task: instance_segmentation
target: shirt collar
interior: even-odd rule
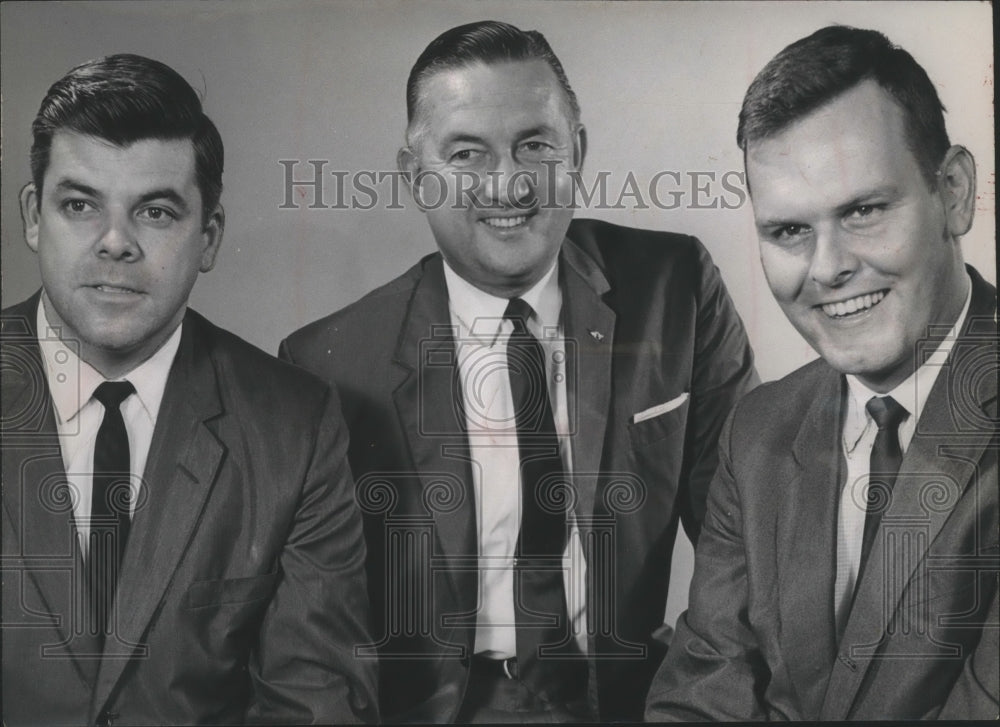
[[[79,357],[78,353],[64,343],[61,337],[61,329],[50,324],[45,313],[44,297],[39,303],[36,318],[36,328],[47,379],[57,418],[61,424],[72,420],[91,399],[96,388],[106,380],[96,369]],[[140,402],[151,420],[155,421],[162,400],[169,371],[180,344],[182,323],[174,331],[164,344],[148,359],[117,380],[127,379],[133,384]]]
[[[479,289],[461,277],[445,260],[444,271],[449,300],[450,312],[463,328],[463,334],[478,339],[483,345],[492,346],[501,330],[503,316],[509,301],[505,298],[494,296]],[[528,323],[530,327],[543,337],[554,335],[558,327],[561,308],[561,292],[558,282],[558,256],[550,268],[537,283],[520,296],[535,312],[535,320]]]
[[[954,345],[963,326],[971,304],[972,286],[970,285],[962,311],[955,323],[937,347],[915,371],[896,387],[886,394],[878,394],[860,382],[855,375],[846,375],[851,402],[857,415],[865,417],[865,423],[869,418],[865,406],[872,397],[881,396],[890,396],[906,409],[912,422],[919,420],[926,401],[939,373]]]

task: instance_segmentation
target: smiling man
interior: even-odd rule
[[[741,323],[707,252],[694,238],[572,219],[573,175],[583,163],[587,143],[578,105],[562,66],[541,34],[490,21],[450,29],[431,43],[410,70],[407,145],[397,156],[432,229],[439,251],[358,302],[293,334],[282,344],[282,355],[338,387],[350,431],[350,460],[366,522],[368,576],[377,642],[362,653],[379,659],[381,706],[386,719],[422,721],[536,721],[640,719],[648,684],[663,654],[668,629],[662,629],[673,545],[679,521],[695,540],[716,458],[717,433],[735,400],[755,382],[752,355]]]
[[[780,307],[822,358],[742,399],[721,437],[721,458],[698,548],[689,610],[681,619],[674,645],[651,688],[647,716],[650,720],[826,720],[997,719],[1000,690],[998,635],[997,321],[996,290],[963,261],[959,238],[971,227],[975,203],[975,166],[969,151],[948,141],[941,104],[930,79],[910,55],[874,31],[835,26],[823,29],[779,52],[750,86],[741,111],[738,138],[745,157],[764,272]]]
[[[3,651],[3,724],[191,724],[208,722],[333,723],[377,719],[373,665],[353,659],[353,646],[368,642],[363,533],[346,458],[346,433],[336,396],[325,384],[254,348],[186,308],[197,275],[212,269],[223,233],[222,186],[223,144],[194,91],[176,72],[159,62],[133,55],[116,55],[82,64],[50,87],[33,124],[32,177],[20,195],[27,242],[39,259],[43,289],[26,302],[3,311]]]

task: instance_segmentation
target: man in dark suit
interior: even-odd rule
[[[577,102],[559,62],[541,34],[494,21],[452,28],[430,44],[411,70],[408,86],[408,144],[398,156],[441,250],[354,304],[293,334],[282,344],[281,355],[337,385],[350,431],[350,459],[365,520],[368,574],[383,715],[389,720],[476,721],[628,720],[640,718],[647,686],[664,652],[661,637],[673,545],[679,520],[696,539],[722,421],[736,399],[756,380],[743,326],[705,249],[693,238],[571,218],[572,175],[582,164],[586,142]]]
[[[82,64],[51,87],[33,124],[32,175],[20,198],[28,245],[39,255],[43,291],[3,312],[3,634],[3,720],[6,725],[339,722],[377,719],[374,663],[355,659],[353,648],[369,641],[362,524],[346,457],[347,435],[335,393],[322,383],[265,354],[186,308],[198,272],[212,269],[225,221],[220,203],[223,143],[193,89],[171,68],[140,56],[116,55]]]
[[[841,720],[998,718],[998,644],[997,291],[963,262],[959,239],[971,227],[976,200],[974,158],[948,140],[941,103],[928,76],[910,55],[874,31],[832,26],[794,43],[773,58],[747,90],[737,135],[745,156],[764,268],[773,293],[791,322],[823,357],[777,382],[760,387],[741,401],[720,438],[721,456],[697,550],[689,609],[679,622],[674,643],[651,688],[646,718],[653,720]]]

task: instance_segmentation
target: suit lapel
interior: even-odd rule
[[[108,638],[92,707],[92,716],[100,710],[126,666],[127,656],[145,658],[142,637],[193,533],[225,452],[224,447],[204,423],[222,412],[216,377],[198,321],[189,314],[185,320],[181,343],[167,381],[163,401],[158,415],[142,484],[116,595],[117,639]]]
[[[912,440],[904,456],[888,510],[884,513],[865,571],[857,587],[855,599],[841,643],[841,653],[855,669],[834,669],[820,716],[824,719],[847,719],[872,658],[885,644],[889,622],[896,614],[904,591],[925,566],[927,553],[963,495],[975,497],[976,466],[995,433],[991,423],[996,421],[997,381],[995,375],[997,359],[995,291],[972,270],[973,297],[965,327],[928,396]],[[896,546],[887,554],[885,531],[898,525],[908,531],[895,540]],[[886,568],[891,559],[891,579]]]
[[[836,554],[836,528],[842,472],[839,434],[843,394],[841,377],[830,369],[822,380],[793,445],[794,471],[788,493],[789,501],[776,503],[788,513],[779,517],[779,532],[776,538],[779,545],[779,583],[780,639],[790,674],[802,704],[803,714],[814,714],[821,703],[835,650],[834,589]]]
[[[604,450],[605,434],[610,412],[613,343],[615,339],[616,315],[602,298],[611,289],[608,280],[594,260],[570,240],[565,239],[560,255],[560,284],[563,294],[561,315],[566,349],[566,369],[568,420],[571,441],[572,473],[575,495],[574,513],[583,544],[590,542],[589,531],[593,528],[595,498]],[[588,660],[588,700],[593,714],[599,714],[599,700],[597,685],[597,662]],[[606,615],[597,613],[603,598],[586,604],[591,623],[599,623]],[[588,638],[590,651],[604,649],[603,637],[593,635]],[[598,565],[590,562],[588,580],[593,583]],[[585,546],[585,555],[591,548]]]
[[[592,520],[597,480],[596,474],[600,472],[607,421],[610,413],[612,354],[616,320],[615,314],[601,297],[610,290],[610,284],[595,262],[568,239],[562,249],[561,283],[564,293],[562,313],[567,350],[567,394],[569,422],[572,441],[573,472],[577,498],[574,510],[579,522],[585,524]]]
[[[78,622],[84,592],[83,573],[72,510],[72,489],[66,477],[53,409],[34,322],[41,295],[37,294],[4,315],[2,336],[3,352],[2,397],[3,424],[3,504],[10,530],[4,541],[16,541],[20,547],[19,553],[4,553],[29,558],[32,566],[24,569],[23,576],[34,582],[50,616],[44,620],[53,626],[61,639],[45,647],[44,658],[70,658],[83,679],[92,684],[96,665],[96,642],[82,631],[82,621]]]
[[[458,373],[456,348],[449,310],[442,258],[437,254],[429,259],[415,288],[401,333],[395,359],[402,379],[393,394],[397,415],[408,440],[414,468],[420,479],[422,501],[417,510],[433,514],[438,554],[448,561],[448,579],[458,603],[474,608],[477,590],[476,557],[478,553],[474,491]]]
[[[449,482],[460,488],[456,507],[432,507],[438,550],[450,563],[449,578],[457,602],[474,607],[477,590],[476,559],[478,544],[472,474],[457,365],[457,356],[441,257],[431,256],[415,289],[403,327],[395,360],[402,378],[393,395],[398,417],[409,443],[415,471],[419,473],[425,503],[435,502],[433,489]],[[567,241],[564,246],[561,282],[564,291],[563,320],[567,340],[575,342],[577,355],[568,354],[567,379],[576,384],[568,390],[569,417],[573,434],[573,472],[591,474],[599,472],[610,396],[611,356],[615,316],[599,297],[609,289],[608,282],[592,260]],[[582,477],[577,489],[576,516],[585,523],[592,518],[596,477]],[[599,342],[589,331],[598,331],[603,338]]]

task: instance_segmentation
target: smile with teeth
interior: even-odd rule
[[[527,215],[512,217],[493,217],[483,218],[481,221],[489,226],[502,229],[513,228],[525,223],[528,219]]]
[[[824,313],[833,318],[841,318],[863,312],[867,311],[879,303],[887,293],[886,289],[877,292],[860,296],[844,301],[833,303],[825,304],[821,306]]]

